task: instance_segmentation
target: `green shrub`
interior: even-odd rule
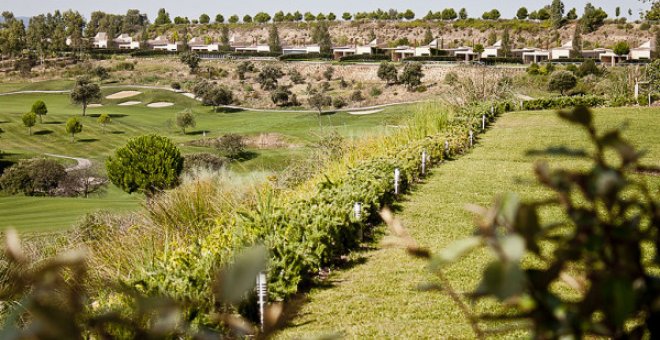
[[[6,192],[10,194],[15,194],[22,193],[28,196],[43,195],[53,195],[59,184],[65,178],[66,174],[64,167],[56,161],[40,158],[36,159],[22,160],[16,164],[5,170],[0,177],[0,187]]]
[[[339,61],[344,62],[371,62],[388,61],[392,59],[389,55],[381,54],[370,54],[368,55],[353,55],[345,56],[340,58]]]
[[[381,95],[383,90],[378,87],[372,87],[369,92],[370,96],[375,97],[377,97]]]
[[[577,96],[575,97],[563,97],[543,98],[524,101],[523,106],[523,110],[541,110],[565,108],[570,108],[578,106],[597,107],[605,105],[606,101],[604,97],[594,96]]]
[[[332,54],[325,54],[313,52],[314,53],[306,53],[288,54],[279,56],[278,59],[282,61],[292,61],[315,60],[329,60],[333,59]]]
[[[502,64],[522,64],[523,62],[521,58],[493,57],[489,57],[487,58],[482,58],[481,61],[487,65]]]
[[[172,188],[179,184],[179,176],[183,168],[183,159],[178,149],[169,138],[151,134],[130,139],[124,146],[116,150],[113,156],[108,157],[106,164],[107,174],[112,183],[128,193],[139,192],[151,197],[162,190]]]

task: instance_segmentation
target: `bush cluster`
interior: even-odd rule
[[[521,58],[501,57],[489,57],[487,58],[482,58],[481,61],[487,65],[500,64],[504,63],[509,64],[522,64],[523,60]]]
[[[368,54],[363,55],[352,55],[341,57],[339,60],[342,62],[368,62],[387,61],[391,60],[391,56],[384,54]]]
[[[439,55],[435,56],[418,56],[408,57],[403,60],[406,61],[417,61],[422,62],[441,61],[448,61],[452,62],[457,61],[459,60],[455,57],[449,56],[444,56]]]
[[[303,60],[313,60],[324,59],[329,60],[333,58],[332,54],[324,53],[320,53],[315,52],[311,53],[304,53],[288,54],[279,56],[278,59],[282,61]]]
[[[604,97],[594,96],[573,96],[575,97],[561,96],[563,97],[542,98],[525,101],[523,104],[523,110],[541,110],[552,109],[569,108],[578,106],[597,107],[605,105],[606,101]]]

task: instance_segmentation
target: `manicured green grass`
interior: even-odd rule
[[[346,270],[333,273],[324,287],[316,287],[306,296],[297,316],[290,321],[289,327],[278,335],[283,339],[305,338],[325,334],[338,333],[346,338],[457,339],[475,338],[468,323],[451,299],[443,292],[420,292],[417,288],[419,284],[437,281],[426,269],[426,262],[411,257],[400,249],[384,249],[380,247],[375,250],[354,255],[365,262]],[[527,149],[541,149],[555,145],[566,145],[574,148],[586,145],[584,132],[561,121],[551,111],[507,113],[496,122],[494,127],[482,136],[477,147],[468,154],[434,169],[428,179],[406,198],[398,214],[415,239],[433,250],[439,250],[456,240],[470,236],[474,230],[473,217],[464,207],[470,203],[489,205],[497,194],[508,192],[517,192],[527,199],[540,199],[549,193],[536,184],[532,171],[533,163],[540,156],[526,156]],[[596,121],[600,128],[613,128],[628,120],[629,125],[624,135],[636,145],[648,152],[644,158],[644,163],[657,165],[660,158],[660,145],[656,142],[660,137],[660,109],[609,108],[596,110]],[[477,251],[446,269],[446,274],[454,288],[460,292],[469,292],[478,282],[478,275],[490,259],[489,253]],[[581,166],[585,163],[566,157],[546,157],[552,167]],[[507,338],[528,338],[523,325],[519,325],[518,330],[501,336]],[[492,302],[481,302],[476,305],[478,312],[491,311],[497,306]],[[645,176],[653,185],[660,186],[660,177]],[[557,218],[556,214],[547,211],[541,218],[546,220]]]
[[[88,108],[87,116],[81,117],[82,107],[71,103],[68,94],[27,94],[0,96],[0,148],[7,156],[0,159],[0,170],[21,158],[28,158],[50,153],[90,159],[100,165],[118,147],[124,144],[129,138],[150,133],[154,133],[170,137],[180,146],[183,153],[204,152],[219,152],[212,149],[188,146],[187,142],[202,138],[205,130],[207,138],[217,137],[227,133],[236,133],[249,136],[265,133],[275,133],[297,148],[251,149],[252,157],[244,161],[232,163],[231,169],[240,172],[271,172],[283,170],[291,161],[307,156],[311,150],[309,146],[324,133],[334,129],[347,138],[357,138],[371,134],[388,133],[387,125],[395,124],[412,110],[410,106],[391,107],[377,114],[359,116],[342,113],[324,115],[320,120],[312,113],[263,112],[216,112],[194,100],[170,91],[134,89],[143,93],[133,97],[117,100],[109,100],[104,97],[115,92],[130,90],[130,88],[103,89],[102,108]],[[11,216],[0,222],[0,229],[11,226],[27,230],[47,229],[54,230],[68,227],[86,213],[101,208],[116,210],[137,208],[139,201],[112,188],[109,195],[87,199],[0,197],[0,216]],[[29,111],[36,100],[44,100],[48,107],[48,114],[32,130],[33,134],[29,135],[21,120],[22,113]],[[188,130],[186,135],[173,125],[176,113],[190,108],[196,116],[196,127]],[[80,118],[84,126],[82,132],[75,136],[76,141],[71,143],[71,136],[65,133],[65,121],[74,116]],[[104,129],[96,122],[98,116],[103,113],[110,114],[113,122]],[[147,108],[146,104],[154,102],[173,102],[174,106],[163,108]],[[70,84],[45,83],[41,89],[61,86],[70,89]],[[17,84],[4,85],[4,89],[14,91],[31,87],[17,88]],[[143,103],[133,106],[118,106],[125,101],[139,101]],[[66,160],[60,160],[66,164],[71,164]]]
[[[61,79],[56,80],[52,80],[32,82],[8,82],[0,83],[0,93],[14,92],[18,91],[39,90],[45,90],[49,91],[56,90],[70,90],[74,83],[74,80]]]

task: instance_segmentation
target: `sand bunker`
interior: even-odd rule
[[[140,94],[143,92],[135,91],[122,91],[107,96],[106,99],[121,99],[135,96]]]
[[[101,104],[88,104],[87,107],[90,108],[98,108],[104,106]]]
[[[154,102],[156,103],[151,103],[147,105],[147,107],[152,108],[158,108],[169,107],[174,105],[174,103],[166,102]]]
[[[192,93],[184,92],[186,93],[180,93],[183,95],[190,98],[195,99],[196,99],[195,95]]]
[[[365,115],[377,113],[383,111],[382,109],[376,109],[378,110],[360,111],[348,112],[349,114],[354,115]]]
[[[137,101],[129,101],[125,102],[118,104],[118,106],[131,106],[140,104],[143,102]]]

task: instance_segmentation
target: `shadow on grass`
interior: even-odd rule
[[[5,120],[0,120],[0,124],[8,123],[11,121]]]
[[[246,111],[242,109],[232,108],[227,108],[221,107],[216,110],[211,112],[216,113],[234,113]]]
[[[16,163],[12,161],[5,159],[0,159],[0,173],[1,175],[4,171],[6,169],[10,167]]]
[[[93,138],[89,138],[85,139],[78,139],[76,140],[77,142],[88,143],[99,141],[99,139]]]
[[[111,118],[122,118],[128,116],[127,114],[109,114],[107,115]],[[97,118],[102,114],[89,114],[89,117]]]
[[[38,131],[33,132],[33,135],[49,135],[55,132],[52,130],[40,130]]]
[[[124,131],[114,130],[115,131],[110,131],[107,133],[116,135],[121,134],[125,134],[125,132]]]
[[[55,125],[62,124],[65,122],[61,121],[47,121],[49,122],[44,122],[41,124],[50,125]]]
[[[247,161],[251,160],[259,156],[259,153],[252,151],[245,151],[241,153],[235,160],[240,162]]]
[[[198,130],[194,131],[186,132],[185,135],[203,135],[205,131],[207,134],[211,131],[205,130]]]

